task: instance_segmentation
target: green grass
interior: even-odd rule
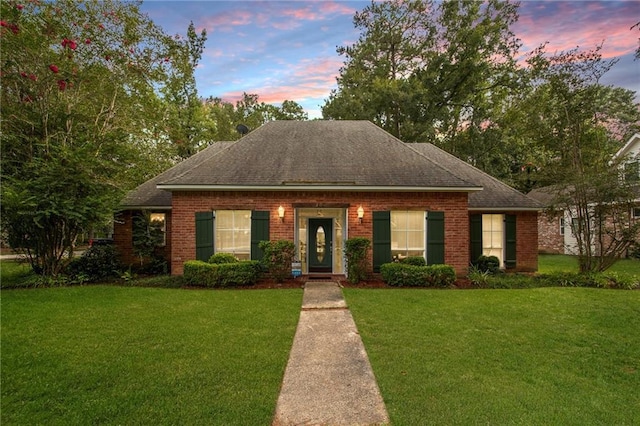
[[[578,272],[578,260],[576,256],[564,255],[546,254],[538,256],[539,264],[539,273],[544,274],[556,272]],[[621,259],[605,272],[613,272],[624,275],[640,275],[640,260],[636,259]]]
[[[18,287],[30,277],[34,275],[29,264],[25,262],[18,262],[14,260],[2,260],[0,263],[0,285],[2,288],[13,287]]]
[[[369,290],[345,288],[344,292],[367,350],[393,425],[442,424],[514,424],[531,425],[640,424],[640,291],[624,291],[576,288],[545,288],[525,290],[485,290],[451,291],[415,289]]]
[[[212,291],[133,288],[110,286],[79,287],[2,291],[1,310],[1,421],[2,425],[175,424],[231,425],[236,424],[267,425],[271,422],[299,314],[302,292],[298,290],[278,290]]]

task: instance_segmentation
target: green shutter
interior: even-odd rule
[[[516,215],[505,215],[505,268],[515,268],[516,266]]]
[[[391,262],[391,232],[390,211],[374,211],[372,215],[373,221],[373,268],[374,272],[380,272],[380,267],[382,264]]]
[[[483,254],[482,227],[482,214],[475,214],[470,216],[470,260],[472,264],[475,264],[480,256]]]
[[[445,241],[444,218],[444,212],[438,211],[434,211],[432,212],[427,212],[427,245],[426,247],[427,251],[426,260],[428,265],[439,264],[445,264]]]
[[[212,211],[206,212],[196,212],[195,216],[196,226],[196,259],[198,260],[207,261],[214,253],[214,215]]]
[[[251,216],[251,260],[261,260],[264,254],[258,245],[262,241],[269,241],[270,237],[269,232],[270,228],[269,227],[270,211],[252,211]]]

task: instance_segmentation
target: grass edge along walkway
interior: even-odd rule
[[[364,343],[393,425],[432,424],[524,424],[531,425],[554,424],[640,424],[640,332],[640,291],[624,291],[576,288],[552,288],[520,290],[487,290],[453,291],[414,289],[384,290],[345,289],[344,293]]]

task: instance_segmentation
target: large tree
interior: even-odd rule
[[[509,28],[517,19],[517,5],[510,2],[491,0],[486,2],[448,1],[395,1],[375,2],[354,16],[354,25],[362,31],[359,40],[351,46],[338,48],[338,53],[345,56],[345,64],[340,71],[337,90],[333,91],[323,109],[323,117],[338,119],[369,119],[406,142],[434,142],[460,157],[472,160],[481,153],[496,151],[496,146],[478,147],[478,135],[484,133],[495,110],[499,109],[503,100],[520,82],[514,57],[521,45]],[[484,136],[483,145],[498,143]]]
[[[139,182],[155,143],[154,130],[162,118],[162,103],[156,90],[165,84],[175,43],[139,11],[138,3],[96,0],[83,2],[61,1],[51,2],[0,2],[2,49],[0,53],[2,116],[2,218],[3,232],[13,247],[25,250],[35,270],[45,275],[56,275],[62,270],[64,253],[72,250],[74,241],[79,233],[109,219],[124,190]]]
[[[569,224],[577,242],[579,265],[581,272],[600,271],[607,269],[633,244],[639,241],[640,222],[634,224],[630,217],[636,193],[635,183],[621,179],[620,164],[624,159],[614,160],[613,156],[627,137],[637,130],[640,118],[632,91],[602,85],[599,80],[617,61],[602,59],[599,46],[591,50],[576,49],[551,55],[540,49],[528,59],[534,82],[523,104],[515,106],[526,108],[520,130],[525,134],[530,145],[539,154],[537,178],[540,184],[553,184],[553,210],[569,211],[573,220]]]

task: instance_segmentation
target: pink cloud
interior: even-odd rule
[[[591,49],[604,42],[602,53],[605,58],[625,55],[635,50],[638,36],[628,29],[637,21],[638,3],[590,2],[564,2],[541,2],[535,6],[531,3],[523,3],[520,9],[520,18],[513,28],[515,33],[523,42],[523,51],[531,51],[543,42],[548,42],[546,50],[552,52],[569,50],[578,46],[582,49]]]

